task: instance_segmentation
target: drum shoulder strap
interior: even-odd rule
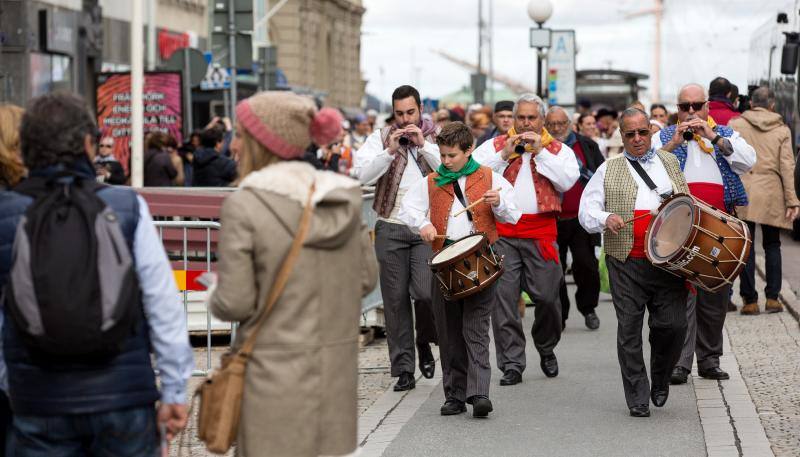
[[[628,161],[637,173],[642,179],[651,191],[657,192],[657,186],[644,169],[639,162],[635,160],[627,159]],[[669,193],[659,194],[662,199],[666,199],[672,194],[671,190]]]

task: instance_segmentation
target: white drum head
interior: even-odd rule
[[[647,240],[649,253],[653,261],[665,262],[672,258],[675,254],[685,243],[690,234],[693,224],[695,209],[693,199],[688,196],[680,196],[670,201],[655,217]]]
[[[431,265],[441,264],[447,262],[456,257],[475,248],[481,241],[484,235],[476,234],[463,238],[444,248],[431,259]]]

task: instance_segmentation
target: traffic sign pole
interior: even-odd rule
[[[184,48],[182,49],[184,64],[184,73],[182,82],[184,97],[184,109],[185,131],[185,137],[190,137],[193,127],[192,105],[191,84],[192,75],[189,54],[190,48]]]
[[[231,81],[230,89],[231,103],[230,117],[231,122],[235,122],[235,109],[237,101],[237,73],[236,34],[235,16],[236,16],[235,0],[228,0],[228,15],[229,51],[229,57]]]

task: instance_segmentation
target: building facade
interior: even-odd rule
[[[0,100],[24,106],[32,97],[58,90],[75,91],[93,102],[96,76],[98,72],[126,70],[130,64],[130,30],[131,2],[116,0],[0,0]],[[186,45],[203,47],[207,34],[207,4],[205,0],[154,0],[158,8],[156,16],[158,60],[162,61],[169,57],[170,52]]]
[[[290,0],[270,19],[268,30],[270,43],[277,47],[277,64],[284,74],[290,87],[301,92],[305,90],[322,95],[327,105],[346,108],[357,108],[361,106],[365,87],[360,68],[360,50],[362,17],[365,11],[360,0]],[[278,0],[270,0],[270,4],[275,4]]]

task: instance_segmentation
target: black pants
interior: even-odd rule
[[[651,350],[650,371],[653,386],[663,386],[669,383],[670,374],[681,354],[687,326],[686,311],[687,291],[685,287],[685,280],[655,267],[646,259],[628,258],[624,263],[608,255],[606,259],[609,276],[611,293],[618,321],[617,340],[617,349],[627,407],[649,404],[650,388],[642,350],[642,332],[645,310],[649,312],[648,323],[650,329],[649,338]]]
[[[579,312],[583,315],[593,313],[598,304],[600,285],[598,262],[594,252],[594,244],[589,233],[584,230],[580,225],[577,218],[559,220],[557,224],[558,236],[557,240],[562,268],[566,271],[567,250],[572,251],[572,271],[577,290],[575,294],[576,305]],[[560,298],[562,313],[562,321],[567,321],[570,305],[570,300],[568,295],[566,281],[561,283]]]
[[[760,224],[762,233],[762,245],[765,252],[766,281],[765,294],[767,299],[778,299],[782,284],[782,262],[780,248],[781,244],[780,237],[780,229],[769,225]],[[755,259],[756,223],[747,221],[753,241],[752,247],[744,269],[740,274],[740,293],[744,303],[755,303],[758,299],[758,293],[755,288]]]

